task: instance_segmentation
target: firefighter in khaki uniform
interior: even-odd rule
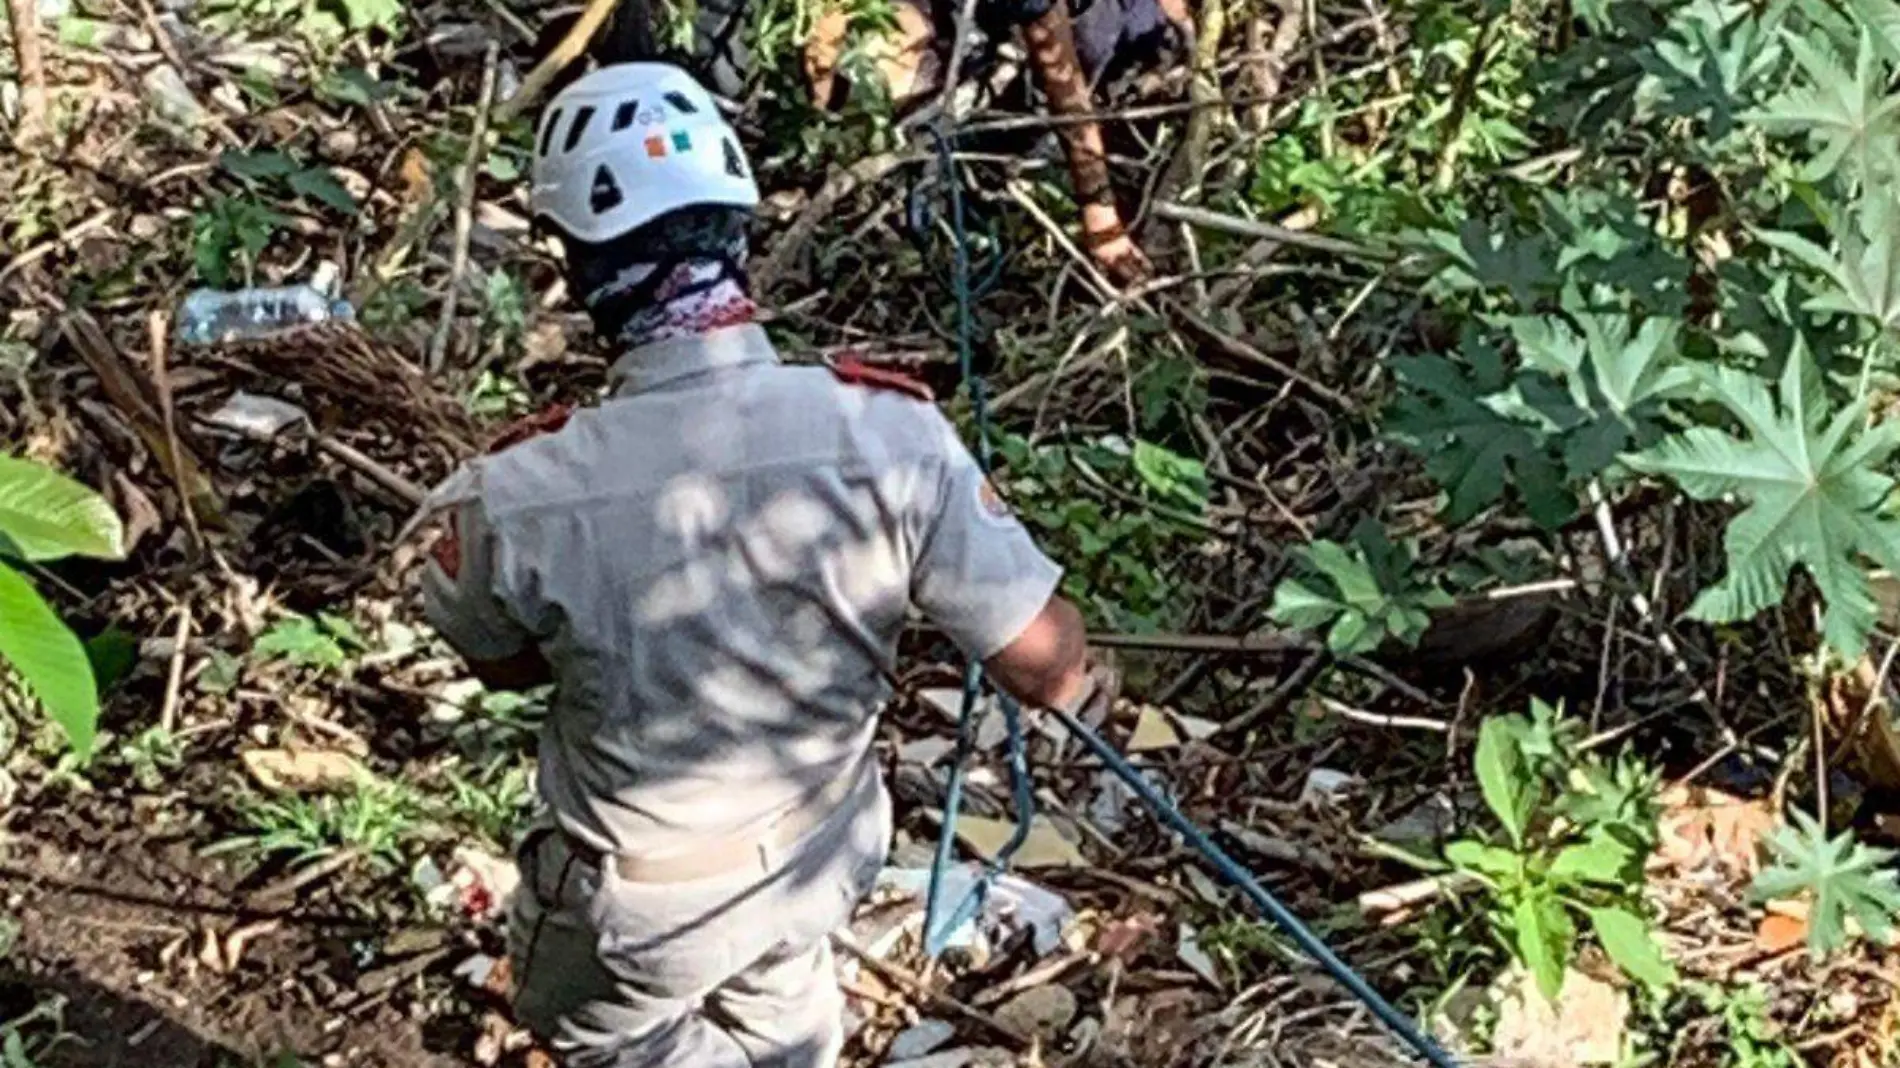
[[[519,1015],[568,1065],[670,1068],[830,1066],[842,1045],[842,1006],[826,936],[845,922],[886,858],[892,816],[871,744],[907,611],[919,610],[1026,703],[1073,706],[1092,692],[1078,612],[1054,593],[1060,574],[996,497],[945,418],[911,384],[782,365],[752,314],[743,271],[746,223],[758,197],[741,148],[707,93],[681,70],[658,64],[618,64],[584,76],[547,105],[537,136],[532,208],[563,237],[570,286],[621,352],[605,402],[465,466],[436,495],[451,530],[424,579],[428,616],[487,684],[516,688],[554,681],[556,694],[541,743],[538,787],[546,811],[519,849],[524,882],[510,925]]]

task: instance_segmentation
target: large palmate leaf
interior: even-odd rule
[[[1392,407],[1386,427],[1389,434],[1424,457],[1426,470],[1448,493],[1447,518],[1454,523],[1466,521],[1501,498],[1509,486],[1514,486],[1534,519],[1551,528],[1563,524],[1575,511],[1575,500],[1564,485],[1563,474],[1541,427],[1510,415],[1498,401],[1508,397],[1510,407],[1524,408],[1499,352],[1472,332],[1462,349],[1468,369],[1438,355],[1394,359],[1393,368],[1405,387]]]
[[[76,554],[114,559],[124,554],[122,524],[107,501],[93,490],[45,466],[16,458],[0,456],[0,555],[37,562]]]
[[[91,755],[99,709],[91,665],[85,647],[23,576],[0,563],[0,661],[10,666],[44,708],[48,716],[66,733],[76,753],[83,759]]]
[[[1837,255],[1794,233],[1765,231],[1758,234],[1765,242],[1784,251],[1825,276],[1831,283],[1803,305],[1807,310],[1836,312],[1865,317],[1889,334],[1900,335],[1900,213],[1885,189],[1864,195],[1851,218],[1840,221]]]
[[[1761,379],[1730,367],[1704,369],[1700,376],[1711,397],[1727,408],[1741,426],[1741,435],[1711,426],[1695,427],[1627,460],[1638,469],[1670,476],[1688,495],[1702,501],[1737,496],[1748,506],[1728,524],[1724,539],[1728,568],[1721,581],[1702,592],[1689,610],[1694,617],[1720,622],[1745,619],[1783,600],[1789,570],[1798,564],[1807,569],[1826,602],[1824,633],[1828,643],[1851,659],[1861,653],[1877,612],[1862,556],[1900,570],[1900,523],[1879,511],[1894,482],[1877,468],[1900,444],[1900,426],[1891,421],[1864,427],[1865,405],[1859,401],[1832,413],[1822,384],[1804,345],[1797,341],[1773,399]]]
[[[1862,32],[1851,73],[1841,58],[1825,40],[1792,33],[1785,40],[1804,75],[1782,94],[1744,117],[1772,133],[1807,137],[1815,151],[1804,172],[1808,180],[1818,182],[1846,168],[1848,178],[1868,184],[1891,173],[1895,159],[1896,118],[1900,118],[1900,96],[1886,93],[1886,78],[1872,34]]]
[[[1769,842],[1776,862],[1757,876],[1751,890],[1758,900],[1777,900],[1805,896],[1809,902],[1808,941],[1811,952],[1817,959],[1844,945],[1850,936],[1846,921],[1851,917],[1863,934],[1878,941],[1887,941],[1894,928],[1894,917],[1900,913],[1900,885],[1896,885],[1896,872],[1887,866],[1894,856],[1892,851],[1857,844],[1851,830],[1830,839],[1815,820],[1798,810],[1793,812],[1794,827],[1783,826]]]

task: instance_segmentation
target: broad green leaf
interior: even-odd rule
[[[1900,571],[1900,523],[1880,511],[1894,484],[1878,467],[1900,446],[1900,425],[1890,421],[1864,428],[1865,405],[1855,402],[1833,413],[1804,345],[1798,341],[1786,364],[1776,400],[1756,376],[1725,366],[1702,371],[1706,389],[1740,424],[1743,436],[1710,426],[1695,427],[1627,460],[1636,469],[1670,476],[1688,495],[1702,501],[1738,497],[1748,506],[1731,520],[1724,537],[1728,569],[1721,581],[1702,592],[1689,611],[1694,617],[1723,623],[1748,618],[1782,601],[1790,568],[1806,567],[1825,600],[1824,634],[1828,643],[1850,659],[1859,657],[1877,613],[1862,556]]]
[[[1513,484],[1533,518],[1549,528],[1560,526],[1575,513],[1575,501],[1563,484],[1562,471],[1535,427],[1501,412],[1485,400],[1512,393],[1512,383],[1496,350],[1474,338],[1463,349],[1470,366],[1469,374],[1442,356],[1419,356],[1395,359],[1392,367],[1405,387],[1392,407],[1385,427],[1388,433],[1424,458],[1426,470],[1447,492],[1446,518],[1455,524],[1465,522],[1499,500]]]
[[[1900,3],[1895,0],[1848,0],[1847,6],[1856,17],[1856,21],[1864,27],[1873,43],[1892,68],[1900,68]]]
[[[319,167],[299,170],[289,176],[288,184],[295,193],[318,201],[346,214],[355,214],[359,209],[355,199],[343,185],[327,169]]]
[[[1414,644],[1430,623],[1426,609],[1448,605],[1451,598],[1414,569],[1415,552],[1410,546],[1391,543],[1378,523],[1367,519],[1356,529],[1352,546],[1321,540],[1295,551],[1313,574],[1289,578],[1277,586],[1269,617],[1284,625],[1311,630],[1330,625],[1326,644],[1337,655],[1354,655],[1372,650],[1391,637]]]
[[[1552,879],[1569,883],[1590,883],[1612,886],[1625,885],[1634,878],[1640,882],[1637,850],[1605,832],[1598,832],[1585,841],[1567,846],[1559,851],[1548,872]]]
[[[1449,263],[1434,280],[1453,291],[1503,289],[1509,292],[1521,307],[1533,307],[1540,293],[1555,286],[1557,278],[1551,267],[1554,256],[1547,238],[1540,234],[1526,235],[1492,231],[1481,219],[1467,219],[1456,233],[1442,229],[1425,234],[1426,242],[1444,256]]]
[[[1626,975],[1654,991],[1666,990],[1677,982],[1677,974],[1644,920],[1634,912],[1619,907],[1588,908],[1587,913],[1598,940],[1607,954]]]
[[[0,658],[13,668],[45,710],[49,718],[65,732],[75,753],[83,760],[90,757],[95,739],[99,707],[91,666],[83,644],[22,575],[0,563]]]
[[[0,456],[0,555],[31,561],[52,560],[72,554],[114,559],[124,556],[122,523],[107,501],[92,489],[48,467],[22,459]]]
[[[1208,483],[1204,466],[1201,462],[1145,440],[1136,440],[1131,455],[1132,465],[1145,485],[1154,492],[1192,509],[1198,514],[1207,505]],[[502,274],[510,283],[514,280]],[[495,277],[491,275],[491,288]]]
[[[1526,723],[1520,716],[1493,716],[1485,721],[1481,728],[1475,755],[1475,769],[1484,799],[1513,841],[1521,848],[1538,791],[1534,770],[1524,759],[1519,744],[1519,737]]]
[[[1457,867],[1474,871],[1501,883],[1514,883],[1521,878],[1521,863],[1519,855],[1509,850],[1472,840],[1457,840],[1445,846],[1445,858]]]
[[[393,31],[400,23],[404,7],[400,0],[336,0],[346,14],[348,27],[353,30],[378,28]]]
[[[1574,928],[1559,901],[1551,894],[1531,894],[1521,899],[1513,910],[1512,922],[1518,954],[1546,998],[1554,1001],[1561,990],[1575,935]]]
[[[1794,827],[1782,826],[1769,843],[1776,861],[1756,876],[1751,891],[1756,900],[1771,901],[1805,896],[1809,902],[1808,941],[1810,952],[1817,960],[1845,945],[1850,936],[1846,921],[1851,917],[1866,936],[1884,944],[1890,940],[1896,914],[1900,914],[1900,885],[1896,885],[1896,871],[1888,866],[1894,857],[1893,851],[1860,845],[1850,829],[1830,839],[1813,818],[1798,810],[1792,812]]]
[[[1869,186],[1890,171],[1895,152],[1896,116],[1900,116],[1900,95],[1889,95],[1873,37],[1864,31],[1850,72],[1841,58],[1825,40],[1790,31],[1785,40],[1804,76],[1769,104],[1744,116],[1771,133],[1806,137],[1816,150],[1803,173],[1809,181],[1819,182],[1850,166],[1850,176]]]
[[[138,638],[115,625],[86,640],[84,644],[97,689],[101,693],[110,693],[131,671],[137,664],[139,652]]]
[[[1884,189],[1864,195],[1849,216],[1838,225],[1838,256],[1797,234],[1785,232],[1759,232],[1761,239],[1793,256],[1825,276],[1833,287],[1823,289],[1803,305],[1806,310],[1836,312],[1868,318],[1884,332],[1900,334],[1900,224],[1891,195]]]
[[[220,163],[225,169],[242,178],[258,180],[288,177],[300,169],[296,161],[283,152],[271,150],[252,152],[240,152],[227,150],[219,156]]]

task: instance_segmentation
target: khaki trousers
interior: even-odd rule
[[[509,924],[518,1017],[570,1068],[832,1068],[842,1047],[843,996],[837,985],[828,936],[847,923],[857,902],[869,891],[886,859],[891,833],[890,799],[874,768],[833,815],[778,857],[729,876],[674,884],[635,884],[574,854],[560,833],[530,833],[519,853],[523,879]]]

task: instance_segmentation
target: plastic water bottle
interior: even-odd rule
[[[355,311],[347,301],[331,299],[310,284],[276,288],[255,288],[236,291],[197,290],[189,294],[181,305],[177,319],[177,336],[182,343],[199,345],[261,337],[297,325],[336,319],[352,319]]]

